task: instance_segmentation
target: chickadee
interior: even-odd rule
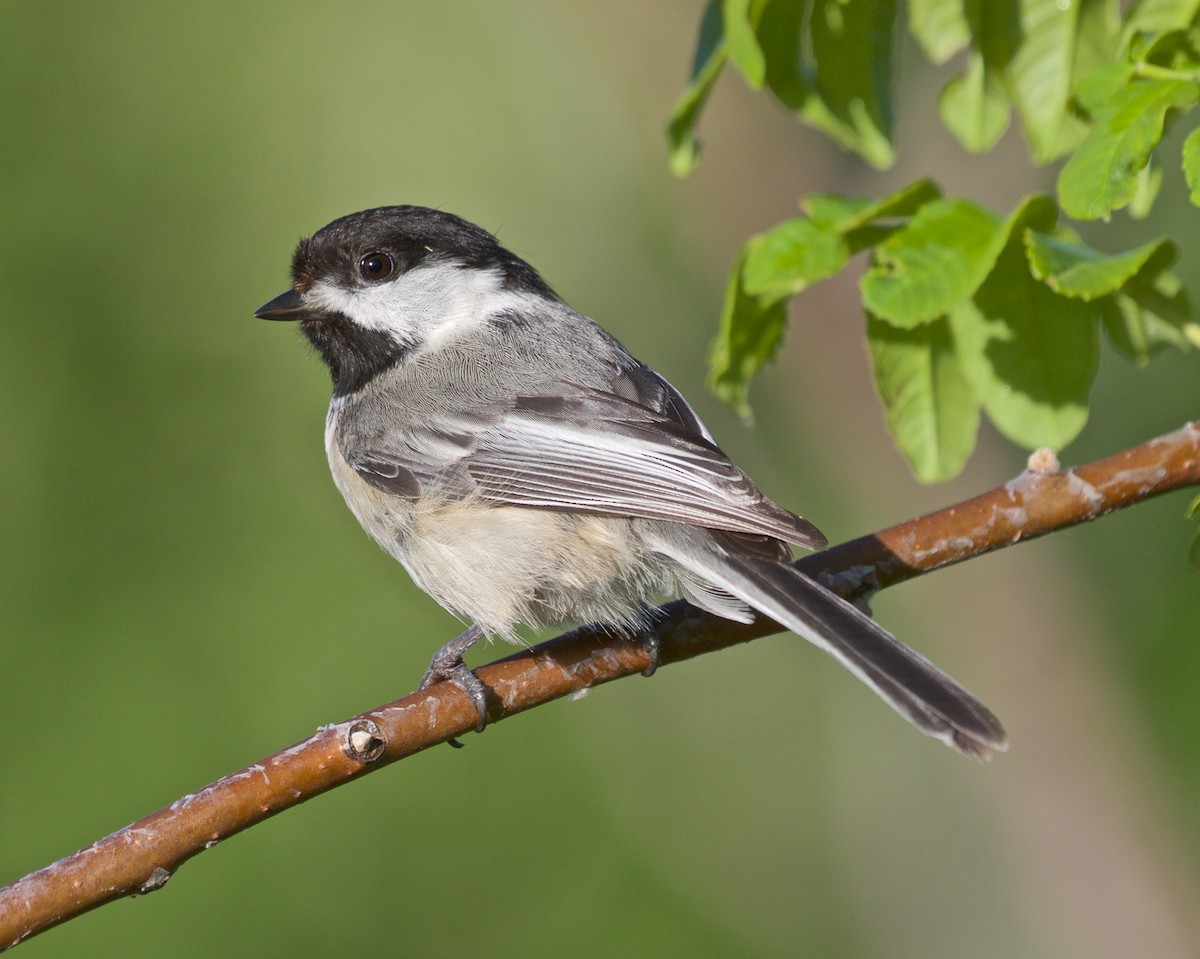
[[[324,440],[335,483],[363,528],[440,604],[472,625],[435,655],[420,687],[449,679],[468,692],[486,723],[485,688],[463,662],[463,653],[483,636],[516,640],[516,626],[592,621],[632,633],[647,625],[649,597],[676,594],[721,617],[750,623],[758,610],[831,654],[920,730],[973,757],[1007,748],[1006,734],[997,718],[968,691],[847,602],[791,567],[789,543],[817,550],[828,544],[815,525],[769,500],[723,452],[682,395],[587,317],[567,307],[534,269],[481,228],[448,213],[416,206],[393,206],[344,216],[299,243],[292,260],[293,287],[255,312],[260,319],[295,320],[331,370],[333,387]]]

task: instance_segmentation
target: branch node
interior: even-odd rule
[[[359,719],[350,726],[344,742],[345,751],[350,758],[362,764],[369,764],[380,758],[387,750],[387,742],[381,729],[372,719]]]
[[[1034,473],[1045,474],[1057,474],[1062,470],[1056,452],[1048,448],[1041,448],[1031,453],[1027,461],[1027,470]]]
[[[155,891],[163,887],[171,877],[172,873],[167,869],[161,866],[156,866],[145,881],[138,886],[138,892],[142,894],[147,894]]]

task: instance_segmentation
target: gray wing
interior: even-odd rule
[[[341,446],[348,462],[367,482],[389,493],[406,496],[437,490],[451,497],[475,495],[497,504],[668,521],[782,540],[811,548],[822,548],[826,541],[814,525],[765,498],[746,475],[717,446],[683,396],[650,369],[639,364],[620,371],[606,390],[573,383],[553,383],[533,395],[516,397],[502,410],[450,415],[430,423],[387,432]]]

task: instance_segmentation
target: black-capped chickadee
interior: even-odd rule
[[[489,232],[450,214],[413,205],[372,209],[338,219],[298,245],[292,260],[293,287],[255,312],[260,319],[295,320],[329,367],[334,385],[324,441],[336,486],[365,530],[406,568],[418,586],[471,626],[434,656],[421,688],[449,678],[469,693],[486,723],[484,688],[461,658],[483,636],[515,640],[516,626],[593,621],[633,633],[646,625],[650,597],[678,594],[718,616],[749,623],[757,610],[830,653],[916,727],[968,755],[983,757],[1008,745],[1001,723],[972,694],[845,601],[789,566],[789,543],[820,550],[827,542],[813,524],[769,500],[721,450],[684,397],[591,320],[566,306],[530,265],[499,245]]]

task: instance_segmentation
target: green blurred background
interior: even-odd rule
[[[443,207],[480,222],[537,265],[572,305],[596,317],[691,396],[729,451],[772,496],[814,518],[836,542],[1005,482],[1025,456],[987,431],[965,476],[947,488],[917,487],[890,446],[872,390],[852,278],[835,280],[800,298],[783,355],[754,390],[759,425],[747,430],[703,390],[704,359],[729,265],[744,237],[789,215],[802,191],[881,192],[924,174],[999,208],[1052,180],[1026,169],[1023,146],[1011,134],[994,156],[968,161],[934,120],[935,79],[908,57],[900,106],[901,167],[880,178],[726,77],[702,125],[708,147],[696,178],[678,183],[666,173],[663,123],[686,74],[701,4],[223,2],[62,4],[0,3],[0,444],[0,882],[8,882],[312,731],[406,692],[456,625],[362,534],[330,483],[321,443],[327,375],[292,329],[251,319],[252,310],[285,288],[292,244],[336,216],[369,206],[411,202]],[[879,597],[880,618],[977,691],[1007,722],[1013,752],[981,768],[916,734],[834,664],[790,636],[776,637],[546,708],[393,767],[270,821],[194,859],[157,895],[109,905],[22,946],[32,956],[367,955],[1185,957],[1198,949],[1200,886],[1200,582],[1188,565],[1183,493],[945,572]],[[1063,460],[1084,462],[1175,428],[1197,413],[1198,362],[1169,354],[1141,373],[1106,351],[1090,425]],[[1158,222],[1131,227],[1124,240],[1171,232],[1189,249],[1180,274],[1200,290],[1194,211],[1170,172]]]

